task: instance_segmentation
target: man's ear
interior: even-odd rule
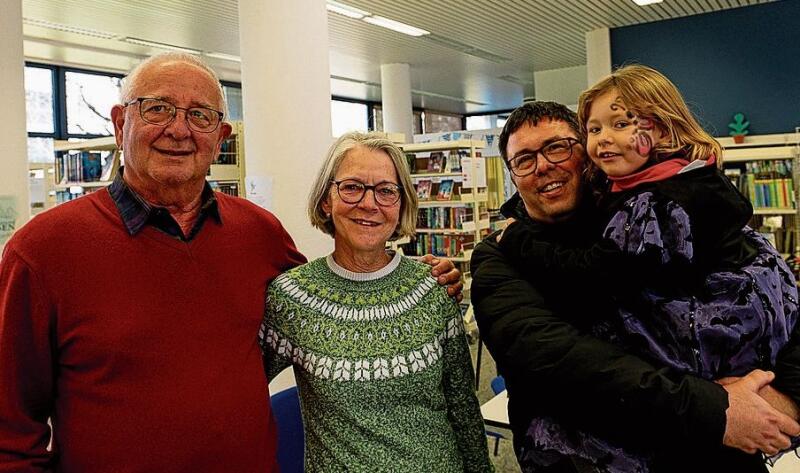
[[[115,139],[117,147],[122,150],[123,146],[123,132],[125,120],[125,108],[122,104],[117,104],[112,107],[111,114],[111,120],[114,126]]]
[[[220,125],[220,131],[221,135],[220,138],[220,142],[221,142],[226,139],[231,135],[232,131],[232,126],[230,123],[223,121]]]

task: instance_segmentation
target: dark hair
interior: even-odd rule
[[[564,105],[554,102],[546,101],[535,101],[526,103],[514,110],[511,114],[506,122],[500,135],[498,144],[503,161],[507,161],[507,146],[510,135],[516,131],[526,123],[536,127],[540,121],[544,120],[563,121],[574,131],[581,142],[585,142],[581,127],[578,122],[576,113],[572,111]]]

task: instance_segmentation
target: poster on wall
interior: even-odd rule
[[[16,198],[13,196],[0,196],[0,247],[5,244],[15,230],[17,213],[16,208]]]
[[[273,181],[271,176],[246,176],[245,181],[245,193],[246,199],[267,210],[272,210]]]

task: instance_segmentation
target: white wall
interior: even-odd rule
[[[587,88],[587,71],[586,66],[577,66],[575,67],[534,72],[536,99],[542,101],[554,101],[565,105],[572,106],[577,104],[579,94]]]

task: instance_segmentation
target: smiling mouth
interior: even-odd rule
[[[561,188],[565,185],[565,181],[555,181],[557,182],[552,182],[545,185],[539,188],[539,192],[542,193],[552,192]]]
[[[160,149],[156,148],[156,149],[159,153],[171,156],[185,156],[190,154],[194,151],[190,150],[178,150]]]
[[[620,156],[620,153],[608,152],[602,152],[598,154],[598,158],[601,159],[610,159],[615,157]]]
[[[353,219],[351,220],[359,225],[369,227],[375,227],[380,225],[380,223],[359,219]]]

